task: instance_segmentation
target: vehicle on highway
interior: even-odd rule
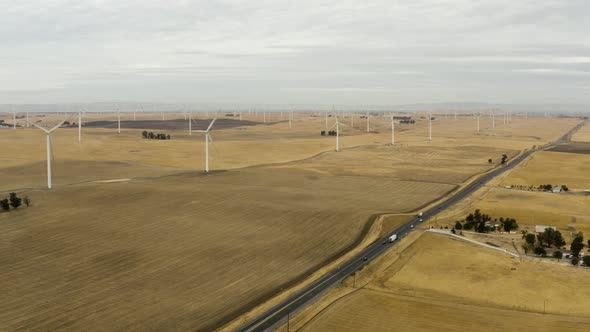
[[[367,261],[368,259],[369,258],[365,256],[364,258],[363,256],[363,261]]]
[[[414,228],[414,225],[409,226],[412,228]]]
[[[421,218],[420,217],[419,222],[423,222],[423,219]]]
[[[397,238],[397,236],[398,235],[394,234],[392,235],[388,238],[388,242],[390,243],[394,242]]]
[[[423,212],[419,212],[421,213],[418,213],[418,217],[422,217],[423,216]]]

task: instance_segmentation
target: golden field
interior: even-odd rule
[[[304,326],[303,331],[349,331],[372,330],[407,331],[498,331],[503,330],[514,331],[531,330],[554,331],[578,331],[590,323],[590,291],[585,286],[585,281],[590,275],[590,270],[586,269],[519,260],[499,252],[483,248],[441,235],[425,233],[396,257],[381,261],[381,270],[369,284],[341,298],[323,310]],[[571,277],[575,269],[576,278]]]
[[[120,135],[113,129],[84,128],[82,144],[77,143],[77,128],[60,128],[54,134],[54,190],[41,190],[45,183],[45,135],[39,129],[1,129],[0,136],[5,144],[0,163],[3,174],[0,191],[14,190],[32,198],[33,206],[0,214],[0,291],[1,297],[0,330],[79,330],[91,326],[101,330],[189,329],[206,330],[223,324],[245,310],[288,287],[357,244],[367,229],[371,215],[409,213],[449,192],[470,177],[494,167],[503,152],[513,156],[521,150],[553,140],[575,125],[574,119],[538,119],[518,121],[492,129],[482,121],[482,133],[475,135],[473,118],[461,117],[456,121],[439,117],[433,125],[433,143],[427,143],[427,122],[396,128],[396,146],[388,145],[391,136],[387,117],[371,119],[371,133],[366,133],[363,120],[356,118],[354,130],[347,127],[340,133],[342,152],[334,152],[335,137],[321,137],[318,132],[325,129],[325,118],[298,113],[292,128],[275,114],[267,116],[270,123],[211,131],[216,146],[210,148],[212,170],[225,170],[203,175],[204,140],[201,134],[172,129],[170,141],[142,140],[138,129],[123,129]],[[383,223],[386,228],[398,224],[397,216]],[[244,120],[261,121],[260,116],[244,115]],[[123,182],[105,183],[94,182],[119,179]],[[539,126],[548,127],[538,137]],[[46,123],[58,121],[48,116]],[[351,117],[340,117],[347,124]]]

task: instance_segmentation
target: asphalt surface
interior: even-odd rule
[[[398,242],[417,226],[421,217],[425,222],[443,210],[455,204],[473,193],[495,177],[511,169],[535,152],[553,147],[568,141],[573,133],[581,127],[585,121],[575,127],[555,142],[526,151],[517,157],[508,161],[506,165],[497,168],[485,174],[457,192],[447,199],[427,210],[422,211],[423,215],[414,217],[381,239],[368,246],[356,255],[336,268],[266,311],[238,328],[237,331],[266,331],[287,317],[290,313],[295,312],[314,300],[314,298],[338,283],[379,256]],[[392,243],[386,241],[392,234],[397,234],[397,240]]]

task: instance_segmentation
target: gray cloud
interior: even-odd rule
[[[7,103],[127,101],[270,103],[377,104],[458,101],[519,103],[590,103],[588,92],[590,74],[590,43],[588,39],[590,3],[580,0],[495,0],[439,0],[373,1],[365,3],[350,0],[294,1],[279,0],[243,1],[138,1],[74,1],[38,0],[0,3],[0,98]]]

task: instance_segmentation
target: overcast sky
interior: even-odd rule
[[[307,104],[394,104],[440,102],[540,103],[571,103],[590,104],[590,0],[465,0],[349,1],[345,0],[185,1],[144,0],[88,1],[0,1],[0,103],[41,103],[119,101],[154,102],[197,102]]]

